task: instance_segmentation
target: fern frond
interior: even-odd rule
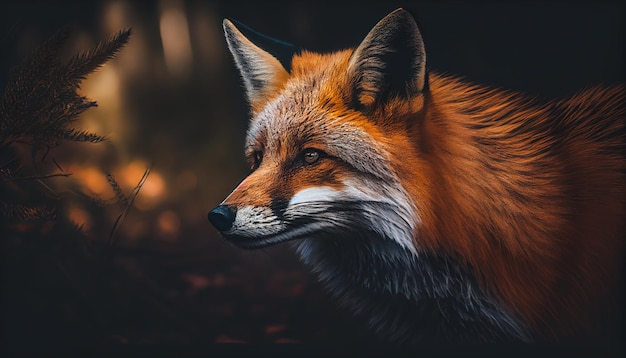
[[[65,68],[65,78],[69,81],[77,84],[89,74],[94,71],[116,55],[119,51],[128,41],[131,34],[131,29],[127,29],[119,32],[107,41],[101,42],[94,48],[85,52],[79,54],[70,59],[70,60]]]
[[[106,141],[110,140],[107,137],[99,135],[83,130],[70,129],[63,132],[63,139],[68,141],[83,142],[97,143]]]

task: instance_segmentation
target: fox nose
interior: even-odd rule
[[[208,216],[208,220],[212,223],[214,227],[220,231],[226,231],[230,229],[236,217],[236,208],[225,205],[220,205],[215,208],[209,212]]]

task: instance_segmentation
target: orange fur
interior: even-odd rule
[[[588,326],[612,288],[606,286],[616,284],[625,232],[626,202],[626,163],[624,155],[624,88],[590,89],[565,101],[544,105],[534,105],[519,95],[469,86],[455,80],[432,76],[429,109],[425,116],[427,136],[433,141],[444,141],[433,146],[432,160],[439,179],[434,192],[415,192],[417,203],[432,203],[421,210],[432,214],[432,220],[424,220],[423,233],[417,235],[430,250],[442,250],[458,257],[469,264],[479,281],[516,311],[537,331],[550,337],[577,334],[579,327]],[[591,123],[601,116],[605,117],[598,123]]]

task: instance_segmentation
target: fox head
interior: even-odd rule
[[[414,232],[420,221],[417,208],[410,196],[413,189],[402,184],[412,157],[409,153],[416,150],[405,141],[407,122],[402,120],[418,113],[423,107],[423,92],[426,82],[424,45],[415,21],[408,12],[398,9],[381,20],[369,33],[357,48],[328,54],[312,53],[260,35],[239,24],[239,29],[227,18],[223,23],[227,43],[243,79],[252,117],[246,139],[245,152],[252,171],[223,202],[209,213],[209,220],[229,241],[243,248],[259,248],[282,242],[301,239],[313,240],[328,237],[343,237],[347,240],[374,236],[383,240],[391,240],[409,251],[415,251]],[[265,47],[282,47],[274,57],[241,32],[253,33]]]

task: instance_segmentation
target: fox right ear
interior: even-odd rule
[[[348,71],[353,81],[355,97],[355,102],[361,107],[370,108],[394,96],[402,96],[410,98],[424,90],[426,78],[425,70],[426,56],[422,38],[413,16],[405,10],[400,8],[394,11],[381,20],[368,34],[354,52],[351,58]]]
[[[228,46],[243,79],[247,97],[253,112],[260,111],[260,107],[270,95],[278,92],[289,76],[288,70],[292,56],[298,49],[291,45],[258,33],[242,24],[238,23],[236,28],[232,20],[224,19],[223,24],[225,36]],[[272,48],[282,55],[280,60],[254,43],[241,32],[246,33],[262,46],[268,48]],[[280,51],[275,48],[280,47]]]

